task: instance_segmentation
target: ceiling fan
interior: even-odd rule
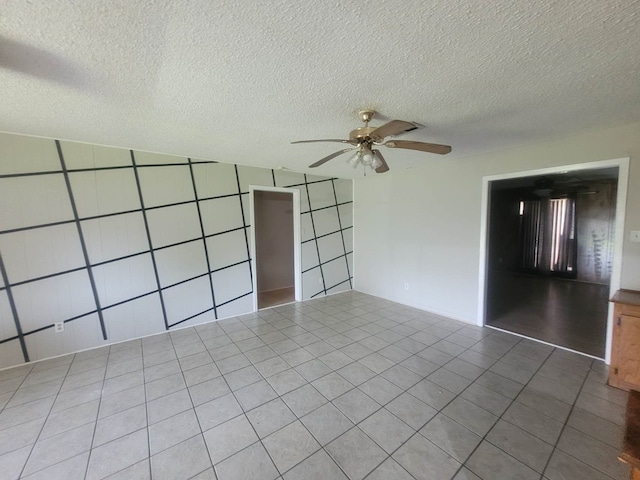
[[[359,116],[366,126],[351,130],[348,140],[334,139],[305,140],[290,142],[293,144],[319,142],[336,142],[350,144],[355,146],[338,151],[319,160],[308,167],[313,168],[320,166],[338,156],[348,152],[356,152],[347,162],[355,169],[360,163],[365,167],[369,167],[377,173],[383,173],[389,170],[389,166],[380,151],[372,147],[377,146],[382,146],[393,148],[407,149],[443,155],[451,152],[451,146],[423,142],[403,140],[385,140],[386,137],[399,135],[423,127],[417,123],[399,120],[393,120],[379,127],[369,127],[369,123],[376,113],[373,109],[359,111]]]

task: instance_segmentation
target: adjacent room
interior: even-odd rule
[[[16,0],[3,5],[0,26],[0,408],[0,477],[13,480],[367,480],[626,479],[640,462],[626,436],[629,390],[639,390],[640,242],[640,41],[638,0],[566,2],[336,2],[121,1],[85,2]]]
[[[604,359],[606,349],[608,308],[615,239],[615,224],[618,172],[616,168],[580,171],[537,177],[524,177],[492,182],[491,189],[486,315],[486,324]]]

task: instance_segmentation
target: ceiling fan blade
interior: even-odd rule
[[[386,161],[383,156],[379,150],[373,150],[373,154],[381,163],[381,165],[375,169],[376,173],[383,173],[388,171],[389,167]]]
[[[356,149],[350,148],[346,148],[348,149],[341,150],[325,157],[310,165],[309,168],[314,168],[319,166],[338,156],[343,154],[347,152],[355,150]]]
[[[397,135],[411,131],[421,127],[421,125],[415,123],[399,120],[393,120],[379,127],[372,131],[369,135],[373,138],[379,141],[385,138],[385,137]]]
[[[294,141],[290,143],[293,144],[308,143],[323,142],[332,142],[347,143],[356,144],[358,143],[350,140],[336,139],[318,139],[316,140],[310,140]]]
[[[383,145],[392,148],[399,148],[416,150],[425,152],[438,154],[442,155],[447,154],[451,152],[451,146],[430,143],[413,141],[393,140],[385,143]]]

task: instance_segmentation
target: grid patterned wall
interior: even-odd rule
[[[186,158],[0,133],[0,367],[13,365],[252,311],[251,229],[249,223],[249,185],[287,187],[300,189],[301,205],[303,299],[311,298],[352,288],[352,181],[203,161]],[[65,332],[55,334],[53,326],[58,322],[65,323]]]

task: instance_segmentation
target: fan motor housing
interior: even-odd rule
[[[351,131],[349,136],[349,140],[361,143],[364,141],[372,140],[370,141],[376,140],[370,137],[370,133],[374,131],[378,127],[360,127]]]

